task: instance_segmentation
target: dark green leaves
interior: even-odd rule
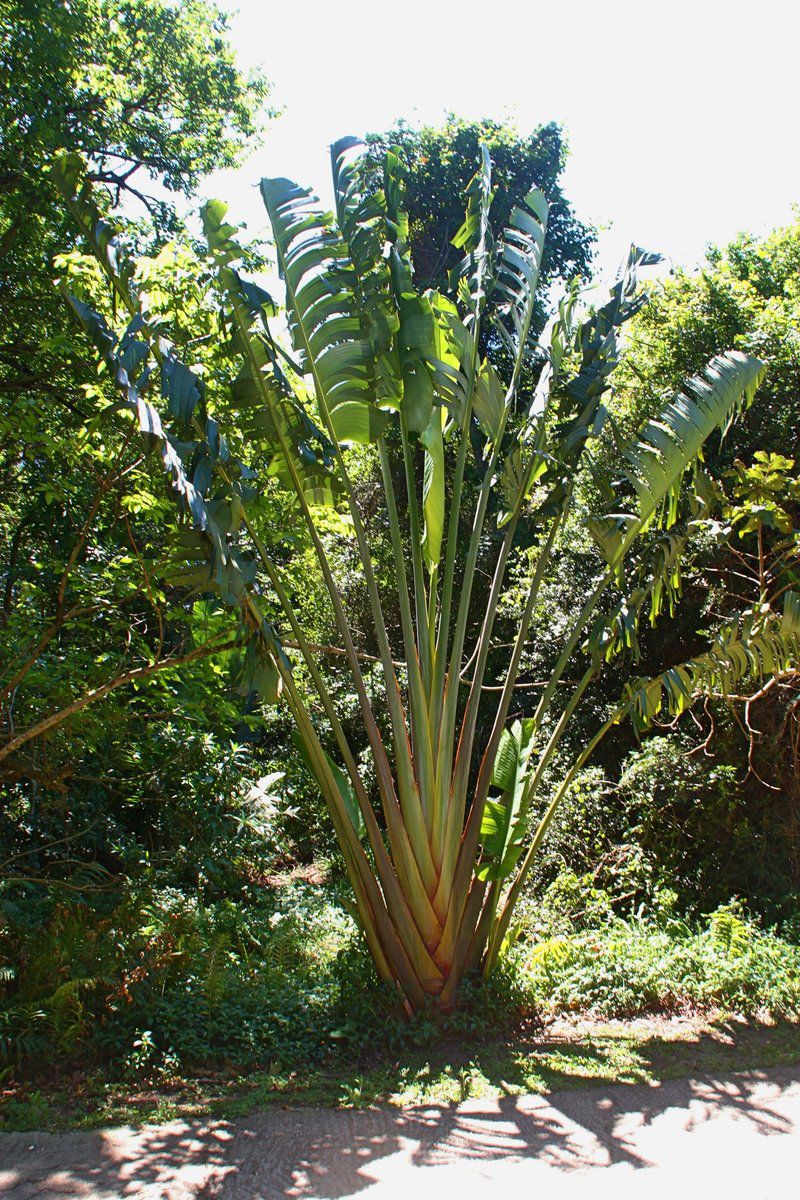
[[[239,604],[253,578],[253,565],[238,552],[235,542],[226,535],[232,531],[230,511],[236,496],[218,497],[212,501],[205,497],[217,463],[228,460],[227,448],[212,419],[206,421],[207,437],[180,444],[163,425],[160,414],[146,396],[156,372],[153,348],[142,335],[148,331],[141,316],[135,316],[119,339],[102,317],[77,297],[67,296],[72,309],[107,364],[123,397],[117,406],[130,410],[149,451],[157,451],[181,506],[187,510],[195,527],[190,543],[176,545],[172,558],[172,583],[183,583],[196,591],[216,591],[227,604]],[[172,386],[184,405],[173,404],[184,414],[192,396],[199,395],[199,382],[185,366],[170,356],[164,358],[166,344],[161,340],[162,374],[168,393]],[[235,476],[239,468],[230,463],[230,473]]]
[[[201,210],[205,236],[219,269],[219,281],[229,302],[242,360],[241,368],[233,383],[233,394],[243,433],[249,441],[265,447],[271,456],[270,474],[277,475],[287,487],[293,486],[293,475],[309,504],[331,505],[338,495],[338,483],[333,465],[333,445],[311,418],[295,395],[279,361],[277,344],[272,338],[268,321],[276,309],[272,296],[256,283],[244,280],[230,264],[241,256],[241,248],[233,238],[236,229],[223,219],[228,207],[214,199]]]
[[[332,505],[337,498],[339,487],[334,468],[334,447],[327,435],[318,427],[297,397],[281,364],[277,345],[271,335],[267,318],[275,312],[272,297],[255,282],[244,280],[231,265],[241,251],[232,236],[234,228],[225,221],[226,206],[212,201],[202,209],[204,229],[211,253],[219,265],[219,280],[230,306],[242,363],[231,387],[242,429],[247,440],[267,449],[271,459],[269,471],[290,488],[297,483],[309,504]]]
[[[363,143],[351,137],[340,140],[330,148],[337,221],[346,244],[349,262],[335,267],[335,275],[342,275],[343,285],[352,289],[353,309],[359,316],[363,333],[370,345],[372,358],[370,365],[376,402],[380,408],[398,409],[402,398],[399,358],[395,341],[399,320],[392,290],[389,267],[384,250],[387,242],[386,201],[378,173],[365,156]]]
[[[195,411],[202,398],[202,384],[195,374],[176,358],[167,356],[162,363],[161,372],[162,393],[173,415],[186,425],[190,424]]]

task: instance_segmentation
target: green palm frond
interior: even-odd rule
[[[224,446],[205,443],[201,454],[199,443],[191,443],[187,449],[195,452],[195,471],[192,477],[182,454],[186,452],[164,427],[159,412],[147,398],[146,393],[154,375],[151,347],[140,335],[145,325],[140,317],[133,317],[120,338],[109,326],[104,317],[76,297],[68,295],[67,299],[76,317],[105,360],[123,397],[114,407],[131,410],[148,450],[158,450],[163,467],[182,506],[188,511],[201,538],[203,562],[210,566],[201,572],[207,588],[214,585],[226,596],[240,595],[251,573],[228,543],[223,530],[208,504],[204,492],[209,480],[203,465],[206,460],[226,453]]]
[[[598,659],[609,662],[618,654],[629,650],[635,662],[639,657],[639,628],[645,613],[649,616],[650,625],[654,625],[666,606],[672,616],[682,587],[681,565],[688,538],[688,533],[665,532],[659,535],[640,557],[626,583],[624,598],[620,600],[610,615],[604,614],[598,617],[587,640],[586,648]]]
[[[610,385],[610,377],[619,360],[622,327],[637,313],[645,299],[639,285],[639,270],[658,261],[659,257],[632,245],[622,272],[610,289],[606,302],[582,317],[579,311],[581,293],[578,279],[567,290],[536,348],[544,358],[539,378],[528,403],[515,448],[510,453],[518,462],[505,465],[499,477],[506,493],[510,477],[519,479],[519,490],[506,497],[505,515],[529,496],[535,482],[543,498],[529,517],[529,525],[554,516],[568,502],[572,482],[590,440],[600,434],[607,416],[602,400]],[[577,356],[577,367],[570,375],[568,368]]]
[[[228,603],[239,604],[255,575],[252,560],[239,549],[235,536],[241,510],[241,482],[250,472],[233,458],[215,420],[207,414],[203,382],[175,355],[173,347],[146,309],[146,299],[136,288],[134,263],[118,231],[100,212],[81,156],[70,154],[56,158],[52,170],[54,181],[93,252],[101,263],[116,298],[131,317],[121,335],[111,328],[105,318],[79,297],[65,293],[73,313],[104,360],[122,397],[116,406],[131,411],[148,450],[157,450],[180,506],[189,513],[193,524],[191,562],[185,560],[174,582],[184,581],[196,591],[215,591]],[[156,379],[167,408],[178,424],[177,431],[166,427],[151,397]],[[224,472],[225,481],[220,487],[219,471]]]
[[[557,319],[552,328],[548,350],[548,373],[552,372],[551,391],[555,393],[556,443],[552,453],[563,466],[575,466],[590,434],[598,429],[598,418],[603,419],[602,400],[610,385],[610,378],[619,361],[623,326],[639,311],[645,300],[645,294],[640,287],[639,270],[658,262],[660,257],[631,245],[624,269],[611,287],[606,301],[582,319],[577,316],[579,293],[574,288],[562,301]],[[578,355],[578,370],[562,379],[562,372],[570,348]]]
[[[715,693],[729,694],[742,681],[748,679],[756,681],[796,670],[800,657],[800,596],[792,592],[786,592],[783,613],[765,612],[748,612],[722,626],[708,651],[648,679],[639,679],[626,688],[627,698],[619,717],[629,714],[638,732],[645,730],[659,713],[666,712],[673,716],[681,715],[699,696]]]
[[[388,413],[377,406],[371,385],[373,351],[354,306],[352,290],[346,286],[343,269],[347,264],[347,247],[330,214],[320,210],[316,197],[285,178],[262,179],[261,194],[271,223],[280,272],[285,284],[290,333],[303,372],[312,376],[323,427],[336,442],[373,442],[385,428]]]
[[[738,412],[749,405],[764,376],[766,368],[758,359],[738,351],[730,351],[711,359],[702,374],[688,381],[686,389],[665,406],[657,417],[647,422],[636,441],[625,448],[623,454],[626,461],[625,478],[633,485],[638,501],[638,517],[645,526],[666,505],[666,525],[673,524],[676,517],[680,488],[686,469],[698,459],[705,443],[715,431],[725,432]]]

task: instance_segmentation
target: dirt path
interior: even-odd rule
[[[464,1200],[472,1195],[627,1200],[632,1198],[783,1200],[800,1194],[800,1067],[649,1086],[612,1085],[553,1094],[393,1110],[345,1111],[314,1109],[274,1110],[231,1122],[178,1122],[158,1127],[54,1135],[0,1134],[0,1195],[5,1200],[136,1197],[140,1200],[271,1200],[278,1197],[325,1198],[357,1196],[414,1200]]]

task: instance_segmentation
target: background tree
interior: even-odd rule
[[[73,251],[77,238],[51,183],[50,164],[58,151],[82,146],[106,213],[116,203],[128,212],[131,247],[150,251],[147,285],[166,334],[181,344],[187,333],[174,313],[188,313],[202,340],[188,351],[201,372],[219,370],[219,346],[217,304],[207,281],[197,281],[193,248],[167,240],[183,228],[176,205],[185,203],[208,170],[240,161],[269,111],[264,77],[241,74],[228,39],[226,18],[213,4],[191,2],[177,6],[157,0],[75,0],[69,3],[4,0],[0,5],[0,493],[0,762],[3,856],[44,881],[51,870],[59,877],[92,860],[116,871],[140,838],[156,856],[198,829],[195,803],[184,827],[173,802],[172,820],[165,820],[165,797],[177,798],[179,777],[206,770],[218,750],[222,762],[231,736],[248,734],[241,703],[210,689],[206,644],[225,644],[225,627],[211,610],[187,604],[164,615],[164,595],[156,579],[174,512],[155,486],[154,468],[140,447],[118,439],[97,415],[109,400],[108,388],[71,329],[53,280],[57,272],[91,292],[93,267]],[[159,738],[151,735],[156,713],[167,714]],[[190,667],[179,679],[170,668],[176,660]]]
[[[492,156],[496,195],[491,214],[491,228],[497,236],[508,223],[514,199],[536,186],[546,195],[550,209],[548,243],[543,256],[541,282],[543,296],[551,283],[589,274],[594,236],[593,230],[580,221],[562,190],[560,182],[568,154],[562,129],[553,121],[540,126],[526,137],[511,125],[489,119],[467,120],[451,114],[442,125],[417,128],[401,120],[385,132],[368,134],[366,141],[375,162],[392,146],[398,146],[408,170],[406,201],[409,221],[409,236],[417,288],[444,289],[449,272],[458,266],[461,257],[452,240],[463,222],[463,196],[483,144]]]
[[[93,177],[110,185],[113,201],[136,201],[140,215],[149,216],[160,234],[177,224],[173,197],[190,197],[200,179],[212,169],[236,163],[258,127],[269,90],[262,76],[243,77],[236,64],[227,37],[226,19],[215,5],[196,0],[176,6],[157,0],[2,0],[0,7],[0,394],[9,403],[18,397],[17,423],[44,395],[74,406],[78,401],[74,363],[68,368],[51,354],[64,323],[51,287],[53,256],[67,250],[74,239],[46,176],[54,154],[67,148],[86,154]]]
[[[800,572],[799,512],[796,480],[800,449],[800,225],[796,222],[761,239],[742,234],[726,247],[713,249],[698,273],[678,272],[654,290],[652,301],[637,318],[622,365],[617,410],[621,423],[631,425],[653,409],[678,376],[727,344],[757,355],[768,365],[761,404],[706,455],[706,468],[724,500],[718,524],[700,525],[688,545],[690,568],[684,600],[678,612],[677,639],[668,646],[655,636],[648,653],[666,662],[696,638],[698,610],[703,628],[713,629],[744,603],[756,607],[797,582]],[[734,891],[761,896],[771,911],[782,912],[800,886],[800,776],[797,678],[790,676],[764,690],[755,687],[730,705],[710,698],[697,731],[686,721],[680,733],[711,768],[728,769],[734,781],[725,806],[711,807],[709,826],[703,827],[703,811],[687,802],[681,810],[662,809],[672,822],[697,827],[694,865],[681,870],[688,882],[701,876],[710,883],[706,904]],[[716,874],[701,868],[702,841],[724,847]]]
[[[643,418],[653,415],[682,378],[728,344],[758,356],[768,366],[759,404],[705,451],[704,471],[717,503],[713,520],[693,519],[682,551],[683,583],[668,634],[659,627],[639,631],[638,650],[642,672],[656,672],[699,650],[732,613],[768,601],[800,576],[796,479],[800,442],[800,358],[797,335],[800,324],[800,226],[795,223],[760,240],[743,234],[725,248],[713,249],[698,272],[679,271],[651,288],[649,302],[632,321],[609,405],[619,433],[630,433]],[[766,688],[737,689],[738,701],[708,697],[703,706],[639,747],[622,726],[600,751],[595,769],[583,775],[535,883],[540,889],[566,866],[581,875],[600,867],[600,879],[621,895],[652,901],[653,887],[675,888],[681,905],[702,912],[738,893],[774,918],[791,914],[800,882],[797,678],[789,675]],[[536,635],[523,681],[540,679],[556,651],[547,632],[570,612],[574,593],[591,578],[593,548],[577,526],[562,553],[561,582],[553,584],[534,620]],[[608,461],[613,461],[615,442],[608,436]],[[512,615],[518,602],[512,591],[507,598]],[[601,706],[611,695],[600,690],[595,701]]]

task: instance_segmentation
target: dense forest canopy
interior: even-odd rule
[[[142,626],[140,614],[117,613],[117,603],[136,604],[142,582],[123,579],[129,553],[136,561],[135,514],[160,507],[148,484],[149,465],[138,455],[126,456],[107,429],[91,428],[91,417],[102,406],[102,382],[65,322],[63,299],[54,285],[55,259],[80,241],[48,178],[53,158],[60,150],[81,147],[93,177],[107,186],[106,204],[130,200],[139,218],[131,233],[142,249],[161,246],[181,227],[172,196],[188,196],[210,167],[237,162],[265,115],[266,85],[262,78],[244,79],[235,64],[222,15],[209,5],[58,3],[48,5],[4,3],[1,16],[4,101],[0,129],[2,262],[0,337],[0,402],[4,527],[7,538],[3,606],[9,668],[4,698],[14,697],[16,724],[48,715],[74,698],[75,681],[103,687],[115,676],[100,663],[113,664],[123,629],[130,640]],[[181,252],[154,261],[171,287],[180,287]],[[45,664],[36,652],[41,643],[51,651]],[[48,771],[40,761],[33,771],[44,779]],[[33,713],[26,709],[29,695],[36,696]],[[137,536],[151,536],[141,520]],[[64,637],[72,654],[64,658]],[[151,544],[144,557],[159,551]]]

